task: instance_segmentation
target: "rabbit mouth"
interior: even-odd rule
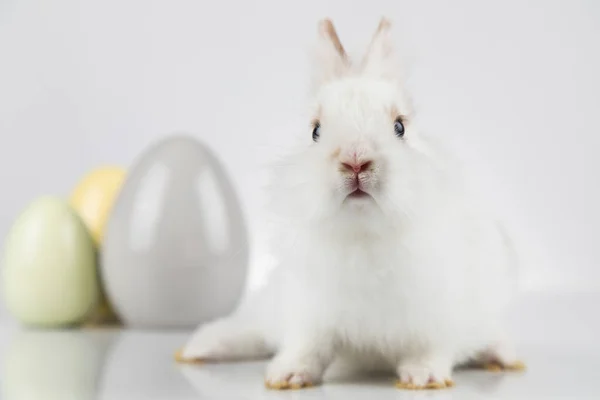
[[[356,188],[356,189],[347,195],[347,198],[355,199],[371,197],[368,193],[364,191],[359,188]]]

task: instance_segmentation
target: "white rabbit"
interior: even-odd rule
[[[390,35],[390,22],[383,18],[363,60],[355,64],[349,60],[329,19],[320,22],[313,81],[312,128],[306,130],[306,142],[278,166],[273,184],[272,209],[282,229],[276,233],[277,254],[281,262],[266,287],[245,301],[233,315],[199,327],[179,356],[184,360],[224,361],[274,356],[266,371],[266,386],[277,389],[298,388],[318,384],[333,360],[349,360],[396,370],[399,387],[410,389],[452,387],[452,369],[466,361],[508,369],[521,367],[503,327],[503,315],[516,289],[516,259],[507,235],[495,220],[484,213],[467,193],[455,163],[418,131],[400,73]]]

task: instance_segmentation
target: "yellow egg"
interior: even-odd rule
[[[96,246],[101,245],[104,232],[104,228],[116,197],[120,189],[125,177],[125,170],[119,167],[113,166],[108,166],[94,169],[82,179],[70,195],[70,203],[80,216],[88,228]]]
[[[65,200],[51,196],[44,196],[31,203],[18,217],[11,228],[5,241],[2,275],[3,292],[8,310],[17,320],[26,325],[53,327],[77,324],[83,321],[95,307],[99,299],[99,288],[94,247],[91,239],[83,223]]]
[[[108,218],[126,175],[125,169],[117,166],[104,166],[95,169],[83,177],[70,195],[70,204],[79,215],[86,225],[98,251],[102,244],[106,222]],[[93,325],[119,322],[101,287],[100,300],[98,307],[90,317],[88,322]]]

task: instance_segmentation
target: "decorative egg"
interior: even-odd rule
[[[23,324],[50,327],[78,324],[84,320],[88,314],[97,304],[99,293],[95,253],[92,241],[82,221],[66,202],[56,197],[44,196],[32,202],[16,220],[9,232],[5,243],[2,281],[7,308],[11,314]]]
[[[106,166],[94,170],[87,174],[79,183],[72,192],[69,200],[70,204],[79,215],[87,227],[96,246],[101,246],[106,221],[126,174],[125,170],[119,167],[113,166]]]
[[[106,223],[116,197],[127,173],[123,168],[116,166],[103,166],[93,170],[83,177],[71,194],[69,201],[72,207],[79,215],[88,229],[97,249],[101,247]],[[98,307],[90,316],[87,322],[92,325],[97,324],[117,323],[117,318],[101,287],[100,299]]]
[[[109,300],[122,321],[127,325],[140,328],[192,328],[203,322],[228,314],[235,308],[244,290],[247,272],[248,246],[247,234],[242,212],[234,188],[216,156],[204,145],[188,135],[174,135],[160,141],[149,148],[130,169],[108,220],[101,259],[101,271]]]

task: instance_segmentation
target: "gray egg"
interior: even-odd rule
[[[242,211],[234,189],[217,157],[206,146],[189,136],[181,134],[168,137],[150,147],[131,168],[108,218],[101,258],[101,276],[110,302],[125,325],[138,328],[192,328],[199,324],[228,314],[235,308],[243,293],[247,276],[248,250],[247,233]]]

